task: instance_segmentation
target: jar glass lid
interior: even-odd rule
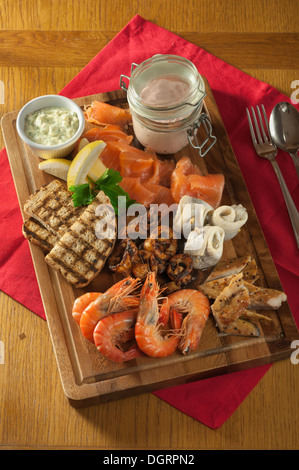
[[[167,111],[188,106],[197,107],[205,96],[205,86],[203,80],[194,64],[184,57],[172,55],[166,55],[158,54],[138,65],[132,63],[132,71],[128,91],[128,100],[132,102],[139,110],[149,110]]]

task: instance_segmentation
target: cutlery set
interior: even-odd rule
[[[299,179],[299,158],[297,154],[299,147],[299,113],[296,108],[289,103],[285,102],[281,102],[274,107],[271,113],[269,121],[266,114],[264,106],[256,106],[256,110],[251,106],[251,112],[246,108],[250,131],[254,147],[257,153],[260,157],[268,159],[271,163],[280,185],[289,215],[293,229],[297,246],[299,250],[299,214],[295,204],[291,196],[276,159],[278,148],[290,154],[293,160],[296,171]]]

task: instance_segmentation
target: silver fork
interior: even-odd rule
[[[293,229],[298,249],[299,249],[299,214],[288,189],[277,162],[275,158],[278,152],[276,145],[271,140],[268,121],[264,106],[261,105],[263,115],[263,119],[259,106],[256,107],[258,117],[258,121],[254,109],[255,108],[251,107],[251,112],[253,120],[253,124],[248,107],[246,109],[251,135],[254,147],[257,153],[260,157],[268,159],[271,163],[280,184]],[[266,130],[264,129],[266,124]]]

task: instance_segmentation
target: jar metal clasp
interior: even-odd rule
[[[130,81],[130,77],[126,75],[122,74],[121,76],[120,74],[120,88],[121,88],[125,91],[129,90],[128,89],[128,88],[125,81],[126,78],[129,82]],[[133,72],[134,68],[138,66],[140,64],[132,63],[131,66],[131,73]]]
[[[188,136],[188,140],[191,146],[199,151],[199,156],[203,157],[206,155],[216,142],[217,138],[211,133],[213,132],[211,123],[207,114],[206,113],[202,113],[196,122],[187,131]],[[202,143],[199,143],[197,136],[197,132],[202,123],[205,130],[207,136]]]

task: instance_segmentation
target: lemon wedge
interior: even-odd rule
[[[88,182],[87,176],[89,176],[92,180],[97,179],[102,175],[106,168],[105,165],[101,164],[99,157],[106,145],[103,141],[94,141],[86,145],[80,150],[71,163],[67,176],[67,186],[82,184]]]
[[[56,158],[55,159],[51,159],[45,160],[39,163],[39,169],[45,171],[45,172],[61,179],[65,181],[67,181],[67,176],[71,165],[71,161],[66,159],[62,159]]]
[[[107,169],[103,162],[98,158],[88,173],[88,177],[93,181],[96,182],[102,175],[106,170]]]
[[[78,148],[78,152],[82,150],[84,146],[88,145],[89,143],[88,139],[84,138],[82,138],[79,143]]]

